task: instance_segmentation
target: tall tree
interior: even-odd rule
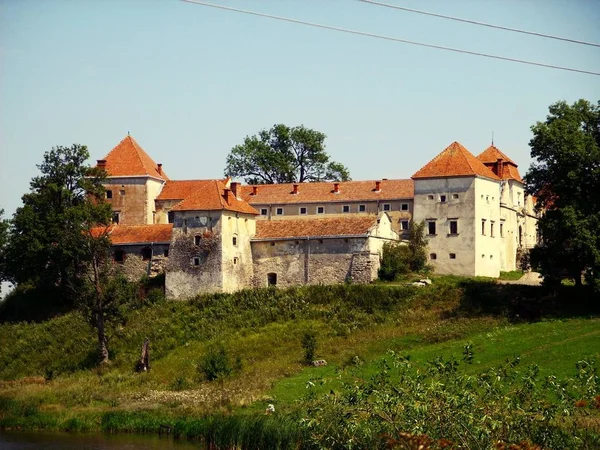
[[[8,236],[9,222],[3,218],[4,210],[0,208],[0,293],[1,291],[1,283],[6,280],[5,260],[5,256],[6,248],[8,240]]]
[[[276,124],[269,130],[261,130],[257,135],[245,138],[244,143],[233,147],[227,158],[226,164],[225,175],[233,177],[243,177],[248,184],[265,184],[322,181],[345,181],[350,180],[349,170],[339,162],[330,161],[330,157],[325,150],[325,134],[307,128],[302,125],[292,128],[282,124]]]
[[[532,127],[533,137],[530,142],[531,155],[535,160],[525,177],[528,191],[537,197],[537,206],[545,212],[537,225],[543,242],[532,252],[532,262],[538,263],[547,282],[557,282],[566,275],[580,285],[582,273],[586,275],[588,281],[600,290],[600,101],[596,106],[585,100],[578,100],[572,106],[563,101],[550,106],[546,121],[537,123]]]
[[[102,201],[104,197],[104,189],[101,183],[105,175],[103,171],[87,166],[85,162],[89,155],[86,146],[74,145],[70,147],[57,147],[45,153],[42,164],[38,165],[41,175],[34,177],[30,184],[30,192],[22,196],[23,206],[17,209],[13,217],[8,235],[6,250],[5,274],[9,280],[15,283],[29,282],[39,287],[59,285],[66,295],[68,288],[74,284],[86,269],[89,258],[85,250],[86,231],[92,221],[99,223],[109,223],[111,215],[110,205]]]

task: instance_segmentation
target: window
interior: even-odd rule
[[[239,259],[238,257],[234,257],[233,260],[233,264],[236,265],[237,265],[237,264],[239,260]]]
[[[458,199],[459,197],[459,195],[455,193],[453,195],[452,193],[452,198],[454,199]]]
[[[437,254],[435,253],[431,253],[429,256],[431,260],[436,260],[437,258]]]
[[[266,216],[268,215],[268,209],[266,208],[261,208],[260,213],[261,215]]]
[[[409,228],[409,221],[407,220],[402,220],[401,223],[401,229],[404,230],[408,230]]]
[[[267,285],[270,286],[276,286],[277,284],[277,274],[275,273],[268,273],[267,276]]]
[[[106,198],[108,199],[112,199],[112,190],[107,190],[106,193]]]
[[[167,249],[166,248],[163,252],[164,257],[168,257],[169,255],[169,250]]]
[[[113,256],[114,261],[117,263],[124,263],[125,259],[125,251],[121,250],[115,250]]]
[[[195,237],[194,235],[194,244],[197,246],[199,246],[201,242],[201,236],[196,235]]]
[[[408,209],[409,205],[406,203],[402,203],[401,206],[401,210],[404,211],[408,211],[409,207]]]
[[[431,235],[435,235],[436,233],[436,222],[434,221],[429,221],[428,224],[428,234]]]
[[[168,223],[173,223],[174,221],[174,213],[173,211],[169,211],[168,214]]]
[[[306,215],[307,213],[307,208],[305,207],[300,207],[299,210],[300,215]]]
[[[456,259],[456,254],[454,253],[449,253],[449,259]]]
[[[485,254],[482,254],[481,257],[484,258],[485,258]]]
[[[194,257],[192,260],[192,265],[197,266],[201,265],[200,264],[200,257]]]
[[[499,226],[500,228],[500,237],[504,237],[504,223],[502,222],[501,221]]]
[[[233,246],[237,246],[237,237],[235,236],[232,237],[232,242]]]
[[[112,221],[114,224],[118,224],[120,220],[120,212],[113,212],[112,217]]]
[[[324,207],[322,206],[318,206],[317,209],[317,214],[324,214]]]
[[[276,215],[283,215],[284,213],[284,209],[282,208],[276,208]]]
[[[321,239],[319,239],[318,242],[319,244],[323,244],[323,240]]]
[[[440,195],[440,201],[441,203],[445,203],[446,201],[446,195]]]
[[[458,233],[458,221],[456,220],[450,220],[450,234],[453,235],[457,235]]]
[[[391,204],[383,204],[383,211],[390,211],[391,209]]]
[[[125,190],[123,189],[119,191],[120,195],[121,196],[125,196]]]
[[[428,200],[433,200],[434,198],[434,196],[430,194],[430,195],[427,196]]]
[[[358,211],[361,212],[365,212],[366,210],[366,205],[362,204],[360,206],[359,204]]]
[[[142,257],[142,260],[147,261],[151,259],[152,257],[152,250],[150,247],[146,247],[142,249],[141,253]]]
[[[490,236],[493,237],[494,237],[494,226],[495,222],[493,221],[491,221],[490,224]]]
[[[350,211],[350,206],[348,205],[343,205],[342,210],[343,213],[349,213]]]
[[[486,220],[484,219],[482,219],[481,226],[481,234],[484,235],[485,235],[485,226]]]
[[[275,246],[275,242],[270,242],[271,247],[272,246]]]

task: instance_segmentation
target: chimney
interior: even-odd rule
[[[293,186],[293,190],[292,194],[298,194],[298,186],[299,186],[298,184],[294,184]]]
[[[503,160],[502,158],[498,158],[497,160],[495,173],[501,178],[502,178],[503,174]]]
[[[230,198],[229,199],[230,195],[230,189],[225,188],[224,191],[224,198],[226,202],[229,202]]]
[[[158,175],[162,175],[162,163],[158,163],[157,166],[157,172],[160,174]]]
[[[106,160],[102,159],[98,160],[97,161],[97,168],[105,170],[106,168]]]
[[[340,193],[339,192],[339,183],[334,183],[334,188],[333,192],[336,194]]]
[[[231,187],[231,191],[233,194],[234,198],[235,198],[238,200],[240,200],[239,196],[240,192],[239,193],[240,183],[236,182],[231,182],[230,187]]]
[[[375,190],[376,192],[380,192],[381,190],[381,183],[380,181],[376,181],[375,184]]]
[[[252,195],[257,195],[258,193],[258,187],[259,186],[255,185],[253,187]]]

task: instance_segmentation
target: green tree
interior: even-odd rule
[[[409,236],[408,243],[404,242],[388,242],[384,244],[383,249],[380,268],[378,274],[380,279],[388,281],[393,281],[400,275],[406,274],[410,272],[420,272],[427,269],[427,238],[425,235],[425,223],[416,223],[410,220],[409,229]]]
[[[135,295],[122,277],[113,277],[109,263],[110,243],[108,236],[111,214],[110,205],[104,201],[104,189],[102,185],[106,172],[85,165],[89,156],[86,146],[76,145],[69,147],[57,147],[46,153],[39,168],[42,174],[31,181],[31,191],[23,196],[23,205],[15,212],[8,235],[4,272],[11,281],[18,283],[28,283],[39,289],[59,286],[61,295],[77,304],[88,317],[97,331],[100,362],[108,362],[109,356],[106,324],[121,318],[122,307]]]
[[[322,181],[345,181],[350,180],[348,169],[340,163],[331,161],[325,150],[325,134],[302,126],[291,127],[281,124],[276,124],[269,130],[261,130],[257,135],[245,137],[243,144],[233,147],[227,158],[226,163],[225,175],[232,177],[242,177],[248,184],[265,184]]]
[[[1,291],[1,283],[6,280],[5,269],[5,255],[8,238],[9,223],[7,220],[3,219],[4,211],[3,209],[0,209],[0,293]]]
[[[10,281],[18,284],[28,282],[40,287],[59,285],[66,295],[86,268],[85,263],[89,260],[85,244],[88,237],[85,233],[91,222],[100,223],[108,223],[111,217],[110,206],[103,202],[104,190],[101,183],[104,177],[103,172],[84,164],[89,155],[85,146],[74,145],[70,147],[57,147],[45,153],[42,164],[38,165],[42,175],[33,178],[30,184],[30,192],[22,197],[23,204],[14,214],[8,236],[6,255],[5,274]]]
[[[546,121],[537,123],[532,127],[533,137],[530,142],[531,155],[535,160],[525,177],[528,191],[537,197],[537,205],[544,213],[537,224],[542,243],[532,251],[532,264],[537,264],[546,282],[556,283],[566,276],[575,280],[576,284],[581,284],[582,273],[600,290],[600,109],[600,101],[596,106],[585,100],[579,100],[572,105],[562,101],[550,106]]]

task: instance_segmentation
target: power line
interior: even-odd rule
[[[286,17],[278,16],[247,10],[209,3],[197,0],[180,0],[185,2],[224,10],[273,19],[320,28],[341,32],[380,39],[442,50],[494,59],[548,68],[592,75],[596,76],[600,76],[600,72],[596,72],[579,69],[536,62],[501,56],[448,47],[414,41],[388,36],[327,25],[304,21]]]
[[[357,0],[360,2],[410,12],[446,19],[492,28],[519,33],[568,42],[596,47],[600,47],[600,44],[596,43],[578,40],[551,35],[502,26],[466,19],[450,16],[424,11],[400,6],[392,4],[379,2],[372,0]]]

